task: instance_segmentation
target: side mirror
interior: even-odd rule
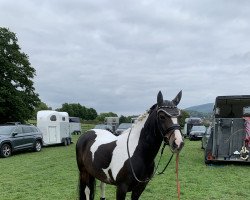
[[[17,132],[13,132],[12,135],[13,137],[17,135],[18,133]]]

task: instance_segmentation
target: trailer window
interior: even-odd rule
[[[62,117],[62,121],[65,121],[65,117]]]
[[[56,120],[56,115],[52,115],[50,118],[51,121],[56,121],[57,119]]]
[[[247,107],[243,107],[243,115],[249,115],[250,113],[250,107],[249,106]]]

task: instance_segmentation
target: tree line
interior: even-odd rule
[[[0,123],[4,123],[14,121],[24,122],[30,119],[36,119],[36,113],[41,110],[52,110],[52,108],[46,105],[46,103],[42,102],[39,97],[39,94],[35,91],[33,79],[36,75],[36,70],[31,66],[28,55],[21,51],[21,49],[18,44],[18,40],[15,33],[11,32],[8,28],[0,27],[0,97]],[[79,103],[64,103],[61,107],[56,109],[58,111],[62,111],[66,112],[71,116],[78,117],[84,120],[95,120],[99,122],[104,122],[105,117],[119,117],[116,113],[111,112],[103,113],[98,114],[94,108],[88,108],[83,105]],[[120,123],[127,122],[131,122],[131,119],[136,116],[129,116],[127,117],[122,115],[120,118]],[[180,122],[185,121],[181,119]]]

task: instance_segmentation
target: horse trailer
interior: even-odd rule
[[[80,118],[78,117],[69,117],[70,133],[72,134],[74,133],[78,135],[79,133],[80,135],[82,131],[81,126]]]
[[[116,128],[117,129],[119,125],[119,117],[105,117],[104,124],[109,125],[112,127],[112,132],[115,132]]]
[[[63,143],[65,146],[70,144],[71,142],[71,137],[69,121],[69,117],[67,112],[60,112],[48,110],[37,111],[37,127],[40,129],[43,134],[43,141],[45,146],[50,145],[57,144]]]
[[[240,95],[236,96],[218,96],[215,101],[213,118],[211,126],[211,133],[207,145],[205,149],[205,163],[209,164],[210,163],[224,161],[250,162],[249,156],[250,144],[250,95]]]

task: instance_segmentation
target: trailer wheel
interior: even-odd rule
[[[65,138],[63,144],[65,146],[67,146],[68,145],[67,138]]]
[[[67,142],[67,145],[70,145],[71,143],[71,142],[70,138],[66,138]]]
[[[8,144],[3,144],[1,147],[0,152],[0,156],[4,158],[10,157],[12,153],[12,150],[10,145]]]

